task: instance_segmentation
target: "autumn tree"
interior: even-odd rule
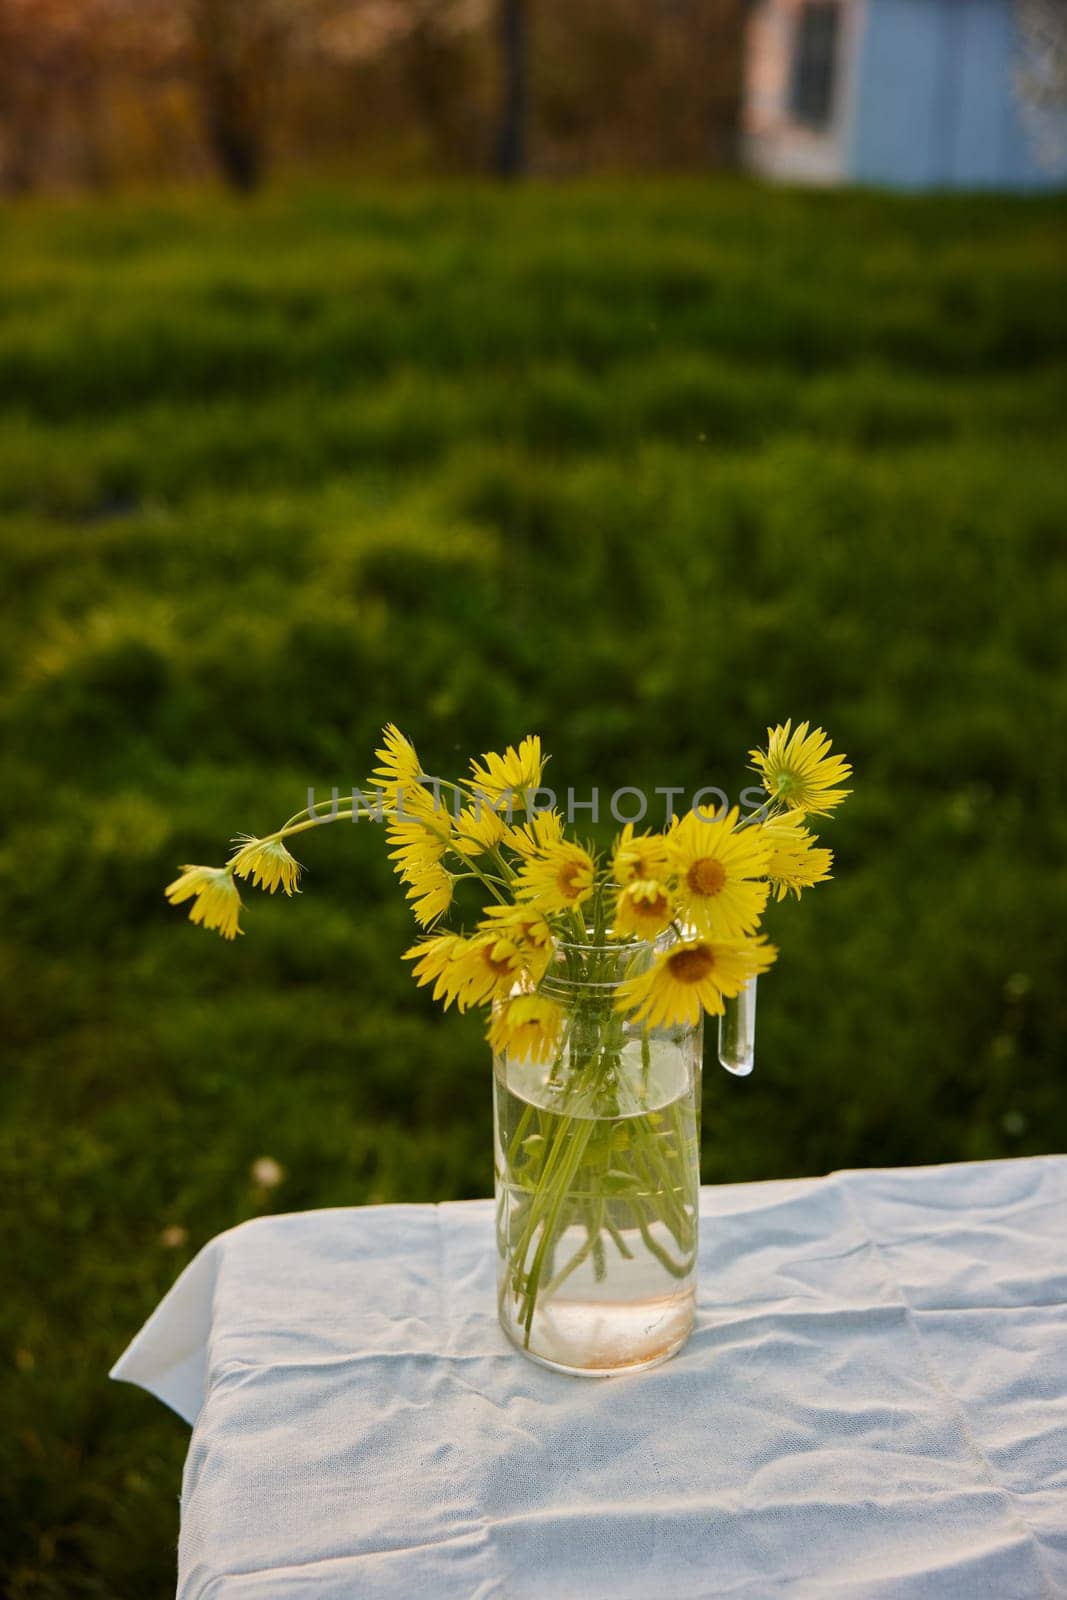
[[[740,102],[744,0],[437,0],[0,0],[0,182],[23,188],[42,177],[101,182],[111,171],[194,175],[208,160],[237,191],[253,190],[274,159],[341,159],[432,170],[583,171],[605,166],[656,169],[728,164],[734,152]]]
[[[106,173],[99,124],[99,86],[106,59],[115,0],[0,0],[0,184],[12,192],[32,187],[64,141],[77,155],[67,163],[81,179],[99,183]]]

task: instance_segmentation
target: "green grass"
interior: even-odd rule
[[[496,192],[460,188],[387,196],[284,192],[240,208],[207,197],[0,212],[0,549],[10,613],[1,641],[5,828],[0,846],[4,1223],[13,1270],[4,1299],[3,1588],[11,1597],[160,1597],[171,1591],[184,1428],[145,1395],[106,1383],[107,1367],[191,1253],[217,1231],[263,1210],[482,1195],[491,1187],[488,1062],[477,1019],[438,1015],[398,960],[411,932],[376,830],[339,827],[305,841],[305,896],[288,905],[250,896],[246,936],[232,948],[191,928],[160,896],[179,861],[217,861],[235,830],[267,831],[319,788],[362,780],[379,725],[396,719],[438,770],[537,729],[561,786],[743,784],[745,753],[771,719],[813,717],[854,757],[856,795],[827,833],[839,856],[837,881],[770,919],[783,956],[762,990],[757,1075],[741,1084],[710,1068],[705,1093],[704,1181],[749,1180],[850,1166],[1022,1155],[1064,1146],[1062,926],[1067,903],[1062,731],[1067,714],[1064,423],[1067,406],[1066,204],[1061,200],[910,200],[686,185]],[[269,1195],[250,1176],[262,1154],[287,1173]]]

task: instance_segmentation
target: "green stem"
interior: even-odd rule
[[[611,1218],[609,1213],[605,1210],[604,1217],[604,1226],[624,1259],[633,1260],[633,1253],[630,1249],[617,1226]]]
[[[535,1110],[533,1104],[527,1103],[514,1133],[507,1152],[506,1159],[507,1166],[510,1170],[516,1156],[518,1148],[521,1144],[528,1123]]]
[[[553,1237],[562,1208],[567,1199],[571,1181],[581,1163],[592,1129],[592,1122],[587,1120],[584,1127],[574,1139],[561,1173],[551,1207],[542,1227],[542,1233],[526,1285],[525,1313],[523,1317],[524,1335],[524,1347],[529,1347],[534,1312],[540,1279],[546,1252]]]
[[[672,1189],[660,1184],[643,1154],[633,1153],[633,1164],[639,1169],[645,1192],[650,1200],[656,1203],[657,1216],[683,1251],[691,1247],[692,1240],[692,1229],[691,1222],[677,1202]],[[635,1190],[635,1198],[641,1201],[642,1195],[640,1190]]]
[[[693,1262],[692,1257],[682,1262],[677,1262],[652,1238],[643,1204],[639,1197],[633,1195],[629,1202],[636,1219],[644,1242],[650,1253],[654,1255],[671,1275],[680,1278],[686,1277],[692,1269]]]
[[[591,1222],[587,1222],[587,1237],[563,1268],[545,1284],[541,1291],[542,1299],[550,1298],[574,1271],[587,1260],[594,1251],[596,1238],[595,1226]]]

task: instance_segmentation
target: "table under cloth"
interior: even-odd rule
[[[112,1372],[149,1389],[194,1425],[183,1480],[178,1590],[181,1600],[778,1600],[944,1600],[1016,1600],[1067,1595],[1067,1157],[926,1167],[702,1189],[697,1322],[688,1346],[661,1368],[606,1380],[560,1376],[519,1356],[496,1325],[491,1201],[337,1209],[253,1220],[211,1241],[190,1264]]]

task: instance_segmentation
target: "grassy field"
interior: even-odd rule
[[[5,1242],[2,1592],[12,1597],[146,1599],[171,1593],[184,1427],[144,1394],[106,1382],[108,1366],[183,1264],[214,1233],[263,1210],[481,1195],[491,1188],[488,1062],[477,1019],[438,1015],[399,962],[411,931],[376,829],[328,828],[305,844],[305,896],[286,905],[255,897],[235,946],[195,930],[161,898],[178,862],[216,862],[236,830],[266,831],[304,804],[307,788],[362,780],[379,726],[396,719],[438,771],[536,729],[561,786],[744,784],[747,749],[784,716],[821,721],[855,761],[855,796],[830,829],[838,880],[769,919],[783,956],[762,989],[758,1072],[743,1084],[710,1070],[705,1091],[704,1181],[746,1180],[862,1165],[963,1160],[1062,1149],[1067,859],[1062,742],[1066,713],[1067,202],[792,195],[690,184],[497,192],[452,188],[393,197],[305,191],[237,207],[203,197],[0,211],[0,549],[9,614],[2,637],[2,1161]],[[263,1155],[285,1170],[273,1189],[253,1178]]]

